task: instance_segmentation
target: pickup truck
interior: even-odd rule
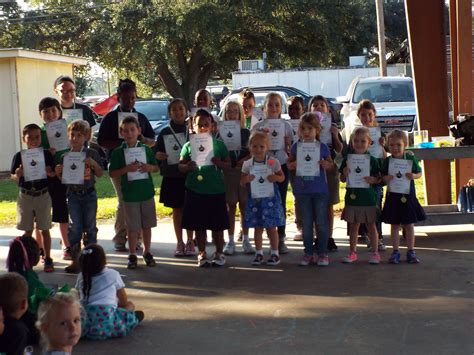
[[[387,77],[376,77],[364,78],[358,77],[354,79],[348,89],[346,96],[340,96],[335,99],[344,105],[341,110],[341,122],[343,123],[342,136],[347,143],[354,128],[361,125],[360,121],[357,116],[357,111],[359,102],[364,99],[368,99],[375,105],[376,111],[376,119],[382,131],[386,133],[394,129],[400,129],[409,132],[413,132],[417,127],[417,123],[416,106],[412,79],[408,77]]]

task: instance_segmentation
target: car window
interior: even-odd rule
[[[167,112],[168,105],[168,101],[137,101],[135,105],[135,109],[139,112],[143,114],[147,117],[149,121],[168,121],[168,110]]]
[[[412,82],[384,82],[360,83],[356,86],[352,102],[357,103],[364,99],[367,99],[373,102],[407,102],[414,101],[414,94]]]

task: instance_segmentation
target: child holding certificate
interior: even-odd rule
[[[196,134],[190,137],[190,141],[185,144],[182,149],[179,167],[180,171],[187,174],[185,183],[186,189],[184,203],[182,224],[183,228],[195,231],[199,251],[198,260],[198,267],[206,267],[210,265],[221,266],[225,265],[225,258],[223,252],[224,242],[223,231],[229,228],[228,216],[225,198],[225,188],[222,170],[230,167],[230,160],[228,152],[223,142],[210,136],[213,122],[211,114],[206,109],[199,109],[189,122]],[[211,262],[207,257],[206,250],[206,233],[208,229],[212,230],[212,236],[216,249]]]
[[[256,249],[256,253],[252,265],[260,265],[264,262],[263,258],[262,235],[265,228],[270,241],[270,257],[266,263],[271,266],[275,266],[280,263],[278,234],[277,227],[283,225],[285,218],[279,189],[277,183],[283,182],[285,177],[278,160],[268,155],[269,141],[268,134],[263,132],[253,132],[249,141],[249,147],[252,158],[243,163],[240,183],[242,186],[249,184],[250,188],[248,202],[246,208],[245,215],[244,226],[248,228],[255,228],[254,236]]]
[[[35,221],[37,228],[40,232],[45,255],[45,262],[44,266],[45,272],[50,272],[54,271],[53,262],[50,255],[51,245],[51,238],[50,234],[51,224],[51,208],[52,204],[50,195],[48,191],[49,184],[48,177],[54,177],[54,162],[53,157],[49,151],[41,149],[41,128],[35,124],[30,124],[25,126],[22,132],[23,141],[29,149],[16,153],[13,159],[11,169],[11,178],[15,180],[19,187],[19,194],[17,200],[17,229],[24,231],[24,235],[28,236],[32,236]]]
[[[224,254],[229,255],[233,255],[235,251],[235,243],[234,238],[237,203],[239,204],[242,238],[242,247],[245,254],[253,254],[255,251],[249,240],[249,230],[243,224],[248,194],[246,187],[240,185],[241,168],[244,161],[249,158],[248,144],[250,133],[248,129],[244,128],[245,120],[242,108],[239,103],[230,101],[226,105],[224,109],[224,122],[220,122],[220,135],[225,143],[228,137],[239,136],[230,130],[224,130],[226,123],[235,123],[232,128],[237,129],[240,133],[240,137],[238,137],[237,146],[231,149],[230,144],[227,146],[231,160],[231,167],[224,170],[224,179],[226,190],[226,198],[229,214],[229,220],[228,241],[224,249]]]
[[[353,154],[348,154],[344,159],[340,167],[341,181],[346,183],[345,206],[341,218],[349,223],[350,251],[348,255],[342,259],[344,263],[354,263],[358,258],[356,250],[358,233],[359,227],[362,222],[366,224],[373,252],[369,259],[370,264],[380,264],[380,256],[377,250],[378,236],[376,224],[378,212],[377,203],[377,193],[373,185],[380,183],[380,168],[378,160],[368,153],[368,149],[371,142],[370,131],[365,127],[358,127],[353,132],[351,136],[351,144],[353,148]]]
[[[313,253],[313,227],[316,222],[317,228],[317,251],[318,255],[317,266],[329,266],[329,260],[327,252],[328,238],[329,237],[327,212],[329,201],[328,185],[326,175],[326,171],[335,168],[327,145],[319,141],[319,136],[321,131],[321,127],[319,117],[314,113],[305,113],[301,118],[298,133],[300,141],[292,145],[290,156],[288,160],[288,168],[292,170],[296,170],[296,174],[293,186],[293,192],[298,203],[301,209],[303,228],[304,254],[300,262],[300,266],[307,266],[316,263]]]
[[[255,114],[256,101],[254,93],[249,89],[243,89],[239,94],[239,102],[242,106],[245,118],[245,128],[250,129],[254,126],[253,125],[262,119],[261,117],[257,117]]]
[[[136,253],[137,249],[137,239],[142,231],[144,246],[143,259],[148,267],[157,265],[150,251],[151,245],[151,228],[155,227],[157,223],[154,196],[155,192],[151,173],[158,171],[158,166],[153,151],[147,146],[138,141],[139,136],[141,136],[141,129],[137,119],[132,116],[128,116],[120,123],[120,133],[125,141],[112,152],[109,168],[109,174],[112,179],[120,177],[121,189],[123,196],[126,228],[129,239],[129,252],[127,268],[136,270],[138,262]]]
[[[382,169],[383,180],[388,186],[385,202],[381,217],[381,220],[385,223],[391,224],[391,235],[393,248],[393,252],[389,259],[389,263],[397,264],[400,262],[399,241],[399,230],[400,226],[404,227],[408,249],[406,257],[407,263],[419,263],[419,259],[416,255],[414,248],[415,244],[414,227],[414,223],[425,220],[426,216],[422,207],[416,197],[414,179],[420,178],[422,174],[420,166],[416,158],[413,154],[405,152],[408,142],[406,134],[402,131],[398,130],[393,130],[388,136],[388,145],[391,156],[383,160]]]
[[[73,120],[68,127],[68,135],[71,145],[70,152],[66,153],[61,157],[60,162],[55,169],[57,175],[62,178],[63,183],[67,185],[67,200],[70,217],[69,226],[69,239],[72,256],[72,263],[64,269],[68,273],[78,273],[79,269],[78,260],[81,247],[80,244],[83,231],[87,233],[87,244],[93,244],[97,243],[97,229],[96,225],[97,203],[97,193],[95,189],[95,177],[101,177],[103,174],[103,168],[101,163],[101,159],[97,151],[87,148],[84,145],[90,136],[90,127],[88,122],[84,120]],[[73,176],[77,170],[79,176]],[[72,160],[77,158],[77,162]]]
[[[263,107],[265,119],[255,124],[251,132],[262,131],[269,135],[269,139],[268,154],[279,161],[284,178],[281,182],[278,182],[279,193],[281,198],[281,203],[284,210],[284,216],[286,216],[286,197],[288,188],[289,178],[288,169],[286,165],[286,161],[288,157],[288,152],[293,140],[293,129],[289,123],[281,119],[282,107],[282,98],[280,94],[273,92],[266,96]],[[284,254],[289,252],[288,248],[285,243],[286,232],[286,219],[282,224],[278,225],[279,245],[279,253]]]
[[[168,106],[168,112],[171,119],[169,125],[162,129],[157,139],[155,148],[156,156],[160,166],[160,174],[163,176],[160,193],[160,202],[167,207],[172,208],[173,222],[177,243],[174,255],[178,257],[195,255],[195,249],[192,230],[187,230],[187,241],[184,245],[182,227],[182,216],[185,192],[185,175],[179,171],[178,166],[181,149],[188,140],[189,136],[189,132],[186,121],[188,110],[185,100],[178,98],[172,100]]]

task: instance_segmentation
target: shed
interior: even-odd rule
[[[88,64],[86,59],[73,56],[56,54],[33,50],[18,48],[0,48],[0,95],[0,106],[2,110],[0,117],[0,140],[1,144],[0,155],[0,171],[10,170],[11,160],[14,154],[23,148],[21,136],[21,130],[26,124],[33,123],[42,124],[38,111],[39,100],[47,96],[54,96],[53,87],[54,80],[60,75],[68,75],[72,77],[74,66]]]

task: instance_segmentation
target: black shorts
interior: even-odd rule
[[[168,177],[164,176],[161,185],[159,202],[165,206],[171,208],[183,208],[184,204],[185,190],[185,177]]]
[[[67,188],[66,185],[62,184],[60,180],[56,177],[49,179],[49,192],[51,197],[52,203],[52,221],[58,223],[69,223],[68,214],[68,209],[67,205],[66,192]]]
[[[217,194],[200,194],[190,190],[186,190],[184,204],[182,224],[182,228],[192,230],[199,231],[203,230],[222,231],[229,228],[229,222],[225,197],[225,193]]]

